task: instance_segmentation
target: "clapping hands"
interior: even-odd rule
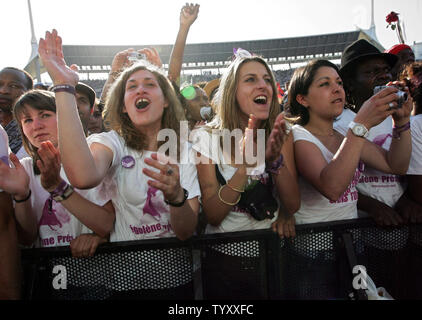
[[[56,149],[50,141],[45,141],[47,142],[42,142],[38,151],[38,155],[40,156],[40,160],[37,160],[36,164],[40,171],[41,175],[41,183],[44,189],[50,192],[54,191],[58,187],[62,180],[60,176],[61,164],[59,151]]]
[[[29,177],[24,168],[19,161],[15,154],[11,153],[9,157],[14,167],[13,169],[1,161],[0,162],[0,189],[1,189],[19,199],[23,199],[27,197],[29,193]]]
[[[271,163],[277,160],[280,156],[283,145],[288,136],[285,122],[283,114],[280,113],[277,117],[275,121],[274,126],[267,141],[266,149],[265,154],[265,159],[267,163]]]
[[[166,200],[170,202],[181,202],[183,198],[184,193],[182,188],[180,184],[180,177],[179,168],[177,164],[172,164],[166,156],[159,154],[155,153],[151,155],[151,158],[146,158],[145,163],[159,170],[159,172],[154,171],[150,169],[146,168],[143,169],[143,173],[154,180],[148,180],[148,185],[153,187],[162,191]]]

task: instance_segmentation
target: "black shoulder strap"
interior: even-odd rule
[[[220,184],[221,185],[225,185],[226,183],[226,181],[220,172],[218,168],[218,164],[215,164],[216,175],[217,179]]]

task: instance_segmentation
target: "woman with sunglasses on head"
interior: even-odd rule
[[[200,162],[197,166],[199,180],[201,187],[203,209],[208,221],[205,233],[218,233],[272,228],[283,234],[283,225],[288,233],[294,225],[291,218],[293,214],[299,207],[300,199],[297,185],[292,150],[285,149],[283,143],[287,136],[285,125],[277,100],[275,79],[269,67],[263,58],[251,55],[247,51],[240,49],[223,76],[216,97],[216,117],[203,128],[195,130],[194,147]],[[227,244],[209,250],[206,267],[206,273],[209,277],[206,286],[207,298],[264,298],[265,294],[258,285],[259,281],[258,258],[259,253],[254,246],[244,256],[235,245]],[[265,164],[254,173],[245,160],[247,155],[247,145],[264,152]],[[241,134],[236,142],[229,141],[230,148],[223,148],[224,132],[237,132]],[[240,206],[247,194],[252,195],[245,206]],[[265,190],[264,194],[258,195],[258,191],[255,187]],[[258,203],[270,206],[255,209]],[[236,154],[243,155],[237,164]],[[248,269],[244,265],[255,266]],[[276,204],[280,205],[279,211]]]

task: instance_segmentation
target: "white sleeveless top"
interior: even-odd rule
[[[407,186],[407,184],[403,178],[397,175],[382,172],[367,166],[361,176],[357,188],[360,193],[378,200],[379,201],[384,203],[393,208],[403,194]],[[382,122],[369,130],[369,135],[367,139],[388,151],[392,141],[392,128],[393,124],[391,115]],[[349,130],[348,125],[353,120],[356,115],[352,110],[345,109],[334,124],[334,129],[345,136]]]
[[[323,195],[308,182],[304,177],[299,174],[299,185],[301,197],[301,205],[299,211],[295,213],[296,224],[301,224],[314,223],[357,218],[357,207],[358,193],[356,189],[356,185],[359,181],[360,171],[356,168],[355,174],[350,184],[341,197],[335,202],[331,201]],[[292,127],[294,142],[301,140],[308,141],[316,145],[320,150],[325,160],[329,163],[332,159],[334,155],[313,135],[303,127],[299,125],[295,125]]]

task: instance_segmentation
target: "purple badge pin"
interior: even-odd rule
[[[134,167],[135,163],[135,159],[132,156],[128,155],[129,156],[124,156],[121,161],[121,163],[123,167],[128,169]]]

